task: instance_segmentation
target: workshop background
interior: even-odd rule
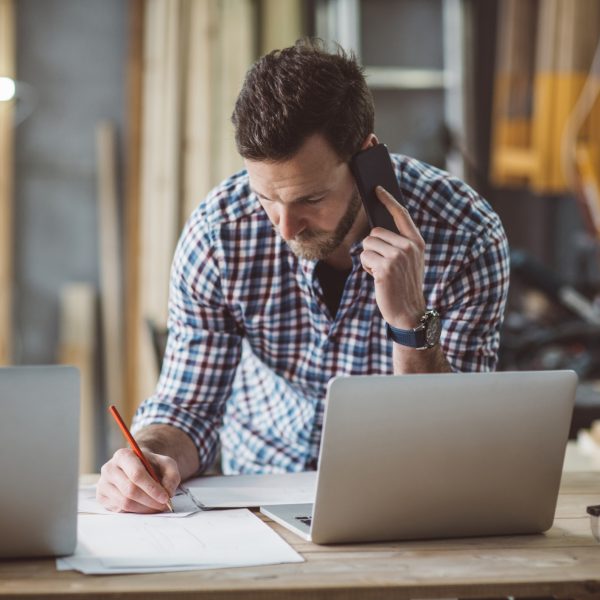
[[[462,177],[490,201],[503,220],[513,252],[510,299],[502,339],[500,369],[574,368],[581,378],[571,436],[600,416],[600,253],[600,0],[161,0],[0,0],[0,364],[75,364],[82,372],[81,472],[94,472],[122,441],[106,419],[106,406],[116,404],[129,422],[137,405],[152,392],[160,365],[166,319],[169,267],[182,223],[213,185],[243,165],[235,150],[230,115],[246,69],[259,55],[314,34],[355,52],[364,66],[376,103],[376,134],[393,151],[414,156]]]

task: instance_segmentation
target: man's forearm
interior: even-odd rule
[[[173,426],[159,424],[161,425],[151,425],[144,428],[136,434],[136,439],[141,448],[149,450],[155,453],[168,456],[176,461],[179,469],[182,481],[196,474],[200,467],[200,462],[197,449],[189,436],[179,429]]]
[[[439,345],[429,349],[419,350],[402,346],[394,343],[393,354],[393,366],[394,374],[438,373],[453,372],[440,346]]]

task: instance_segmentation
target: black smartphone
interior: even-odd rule
[[[391,215],[376,195],[375,189],[378,184],[385,189],[400,203],[405,206],[405,202],[401,193],[389,153],[385,144],[379,144],[360,151],[353,155],[350,161],[350,168],[356,182],[369,222],[370,227],[382,227],[394,232],[399,233]]]

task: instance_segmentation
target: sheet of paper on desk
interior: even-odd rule
[[[104,515],[127,514],[125,513],[115,513],[104,508],[96,499],[96,485],[80,486],[78,497],[78,513],[89,514],[100,514]],[[172,498],[173,512],[156,513],[148,516],[157,517],[166,517],[170,518],[177,517],[185,517],[195,513],[200,510],[188,496],[184,492],[180,491]]]
[[[302,557],[298,554],[264,522],[248,510],[235,510],[202,512],[184,519],[157,519],[142,515],[78,515],[78,544],[74,556],[57,559],[57,570],[77,570],[87,574],[104,574],[173,571],[302,562]]]
[[[252,507],[264,505],[295,504],[299,503],[303,504],[314,502],[316,490],[316,470],[307,472],[259,475],[244,475],[201,477],[187,481],[185,485],[197,501],[207,508],[233,508]]]

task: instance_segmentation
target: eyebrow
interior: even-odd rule
[[[299,203],[320,197],[322,197],[330,191],[328,189],[316,192],[296,198],[290,203]],[[270,201],[273,201],[252,187],[250,190],[263,199]]]

